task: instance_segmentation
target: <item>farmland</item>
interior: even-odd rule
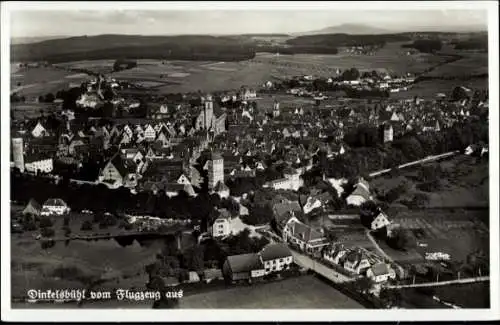
[[[420,184],[415,177],[418,170],[406,170],[398,177],[385,177],[373,179],[370,184],[375,191],[383,191],[403,183],[407,184],[407,190],[402,192],[400,198],[389,205],[388,213],[393,222],[412,231],[418,242],[424,244],[415,249],[413,253],[399,252],[391,249],[386,245],[382,248],[396,260],[404,261],[417,260],[428,252],[434,252],[438,251],[450,254],[453,260],[463,262],[470,253],[477,251],[488,251],[489,243],[489,198],[488,163],[483,161],[478,163],[472,157],[460,156],[451,160],[439,162],[443,172],[440,178],[440,188],[430,192],[421,191],[416,188]],[[416,194],[426,195],[427,199],[425,206],[419,209],[409,209],[400,203]]]
[[[32,67],[21,69],[17,68],[11,71],[11,92],[17,92],[21,96],[25,96],[29,102],[41,95],[46,95],[47,93],[51,93],[55,94],[59,90],[68,88],[69,84],[72,83],[79,84],[89,77],[85,74],[77,73],[60,69],[53,67]]]
[[[464,54],[463,58],[458,60],[441,66],[435,69],[429,73],[424,75],[431,77],[469,77],[479,75],[483,75],[488,73],[488,53],[471,53],[469,54]]]
[[[322,76],[332,76],[331,72],[337,69],[345,69],[355,67],[361,71],[370,71],[374,70],[399,75],[407,73],[419,73],[429,68],[445,61],[445,57],[428,54],[421,54],[406,55],[406,51],[400,47],[402,43],[390,43],[379,50],[373,55],[353,55],[344,53],[340,53],[336,55],[320,55],[310,54],[282,55],[278,56],[268,53],[257,53],[256,58],[250,61],[262,62],[266,64],[280,66],[284,69],[295,69],[303,74],[316,74]]]

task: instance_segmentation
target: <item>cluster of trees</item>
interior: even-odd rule
[[[441,50],[442,48],[442,41],[438,39],[420,39],[414,41],[410,44],[405,44],[401,46],[404,48],[413,48],[418,50],[423,53],[434,53]]]
[[[74,184],[63,180],[56,185],[51,179],[37,178],[13,172],[11,179],[11,195],[12,199],[26,204],[32,197],[38,202],[43,202],[51,197],[63,199],[74,211],[90,210],[95,212],[95,221],[102,229],[116,224],[117,220],[112,216],[102,214],[107,211],[114,214],[122,212],[137,213],[143,213],[164,218],[199,220],[204,230],[219,216],[215,208],[225,208],[235,217],[239,211],[239,205],[231,199],[220,199],[218,195],[210,195],[206,193],[202,193],[195,197],[190,197],[182,192],[177,197],[168,198],[162,190],[156,195],[149,192],[141,192],[137,194],[132,194],[129,189],[123,188],[112,190],[103,185]]]
[[[38,98],[38,102],[43,103],[53,103],[56,98],[55,94],[49,93],[45,95],[46,96],[40,95]]]
[[[375,46],[380,47],[390,42],[402,42],[411,40],[408,36],[400,34],[391,34],[369,35],[360,35],[338,34],[323,34],[319,35],[314,35],[300,36],[286,41],[287,45],[298,46],[321,46],[340,47],[363,46]]]
[[[115,61],[113,65],[113,71],[115,72],[124,70],[129,69],[133,69],[131,68],[137,67],[137,61],[133,60],[131,60],[119,59]]]
[[[303,54],[338,54],[338,50],[335,46],[322,45],[315,45],[311,46],[305,45],[299,45],[277,46],[271,46],[261,45],[256,48],[257,52],[262,52],[277,53],[286,55]]]
[[[487,50],[488,48],[488,38],[486,34],[484,37],[479,37],[471,38],[467,40],[462,40],[454,42],[452,43],[455,45],[455,49],[460,50]]]
[[[364,126],[360,126],[360,130],[355,130],[345,135],[345,140],[351,147],[346,154],[338,156],[331,160],[325,160],[321,167],[327,176],[351,178],[364,173],[387,168],[391,168],[401,164],[420,159],[428,155],[433,155],[456,150],[464,150],[468,145],[479,142],[488,143],[488,124],[484,117],[477,119],[470,119],[454,124],[453,127],[443,129],[437,133],[428,134],[424,133],[418,134],[411,132],[396,140],[390,146],[382,145],[374,130]]]
[[[10,103],[12,103],[25,102],[26,100],[25,96],[21,96],[16,92],[15,92],[10,95]]]

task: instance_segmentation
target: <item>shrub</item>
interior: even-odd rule
[[[40,232],[43,237],[53,237],[55,234],[55,230],[49,227],[43,227],[45,228],[41,228]]]
[[[40,227],[43,228],[52,227],[53,225],[53,224],[52,220],[48,217],[42,217],[40,221]]]
[[[92,222],[88,221],[84,221],[81,226],[81,230],[86,231],[91,231],[93,229],[93,225]]]

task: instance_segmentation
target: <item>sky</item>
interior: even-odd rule
[[[12,11],[11,16],[11,37],[71,36],[109,34],[161,35],[182,34],[233,34],[256,33],[291,33],[309,31],[344,24],[362,24],[396,31],[421,30],[431,27],[445,28],[453,26],[474,26],[487,24],[487,10],[438,10],[434,9],[397,11],[323,10],[264,10],[148,10],[115,10],[111,11],[69,10]]]

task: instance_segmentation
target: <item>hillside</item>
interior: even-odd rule
[[[301,36],[289,40],[285,43],[289,45],[298,46],[322,46],[334,47],[349,46],[382,45],[389,42],[402,42],[409,41],[410,37],[406,35],[398,34],[362,35],[334,34],[323,34],[319,35]]]
[[[234,61],[253,57],[254,52],[252,46],[231,38],[225,37],[201,36],[194,35],[186,36],[151,36],[129,35],[100,35],[98,36],[84,36],[53,40],[30,44],[19,44],[11,46],[11,57],[13,61],[47,61],[52,63],[79,60],[126,58],[164,58],[205,60],[212,59],[221,59],[230,60],[234,53]]]
[[[371,35],[378,34],[386,34],[391,32],[385,29],[374,27],[362,24],[342,24],[340,25],[327,27],[319,30],[298,33],[294,33],[294,36],[306,36],[310,35],[331,34],[341,34],[360,35],[373,34]]]

